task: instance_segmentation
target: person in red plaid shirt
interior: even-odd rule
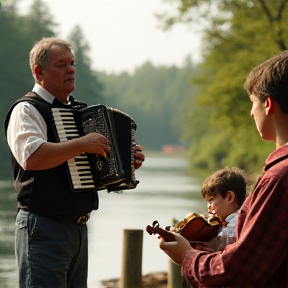
[[[198,283],[198,287],[211,287],[272,288],[277,287],[281,288],[288,287],[288,125],[288,51],[284,51],[255,67],[246,78],[244,88],[248,93],[252,104],[251,115],[263,140],[274,141],[277,148],[270,154],[266,160],[262,175],[251,194],[246,199],[239,212],[237,227],[237,241],[226,246],[224,250],[212,253],[193,249],[185,238],[178,233],[174,233],[176,240],[172,242],[166,242],[162,238],[159,244],[160,248],[176,263],[182,266],[182,275],[193,279]]]

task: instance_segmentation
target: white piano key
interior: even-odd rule
[[[62,134],[67,135],[74,133],[76,135],[78,135],[78,138],[80,136],[77,130],[67,130],[63,131],[65,130],[56,131],[58,132],[58,135],[64,135]]]
[[[89,179],[85,180],[79,179],[73,179],[72,182],[74,185],[83,185],[81,186],[88,185],[94,185],[94,184],[93,180]]]
[[[60,129],[70,128],[70,129],[72,128],[77,129],[77,127],[75,123],[76,122],[67,123],[63,124],[63,122],[61,123],[55,123],[56,128],[57,126],[57,131],[58,129],[62,130]]]
[[[87,155],[83,153],[72,158],[67,161],[68,167],[70,174],[72,183],[75,190],[80,189],[92,189],[96,188],[94,182],[92,175],[91,168],[88,159]],[[59,108],[52,108],[52,113],[54,121],[60,142],[65,142],[70,140],[74,138],[79,138],[80,136],[77,126],[75,122],[74,115],[71,111],[71,109]]]
[[[91,189],[92,187],[92,189],[96,188],[95,185],[82,185],[84,186],[80,185],[73,185],[73,186],[75,190],[80,189]]]
[[[73,116],[70,116],[66,115],[68,116],[63,117],[65,116],[57,116],[53,117],[55,122],[60,121],[64,121],[62,120],[67,121],[65,120],[70,121],[75,121]]]
[[[85,173],[85,171],[77,173],[79,172],[77,171],[72,171],[70,174],[76,178],[79,177],[79,179],[83,178],[88,179],[93,179],[92,175],[88,173],[88,175],[85,174],[90,171],[86,171]],[[82,175],[83,174],[84,174],[86,175]]]

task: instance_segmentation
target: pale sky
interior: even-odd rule
[[[50,12],[53,16],[55,22],[59,24],[58,31],[60,37],[66,39],[72,30],[76,25],[80,26],[84,34],[85,39],[90,48],[91,67],[99,71],[104,71],[108,73],[118,73],[124,71],[133,72],[136,67],[139,67],[147,61],[151,61],[156,66],[162,65],[169,66],[174,65],[181,66],[185,58],[190,54],[193,61],[199,62],[200,56],[200,36],[190,28],[182,24],[177,25],[169,31],[160,30],[159,23],[154,14],[171,9],[171,6],[164,2],[164,0],[43,0],[50,7]],[[18,0],[19,11],[24,13],[33,2],[32,0]]]

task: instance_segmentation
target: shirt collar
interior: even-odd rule
[[[233,213],[226,217],[225,222],[226,220],[227,224],[231,222],[235,221],[237,215],[239,211],[238,209],[237,211]]]
[[[268,157],[265,162],[265,165],[264,170],[266,171],[272,166],[283,159],[288,157],[288,143],[285,144],[277,149],[278,150],[273,151]]]
[[[35,84],[32,90],[34,92],[37,94],[46,101],[50,103],[51,105],[53,102],[55,97],[50,93],[39,85],[40,84],[35,83]]]

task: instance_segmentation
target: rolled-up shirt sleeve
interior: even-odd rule
[[[45,122],[43,118],[36,108],[31,104],[27,102],[21,102],[15,106],[11,114],[9,123],[7,131],[7,141],[13,155],[22,168],[25,167],[26,162],[31,155],[45,142],[47,142],[47,127]]]

